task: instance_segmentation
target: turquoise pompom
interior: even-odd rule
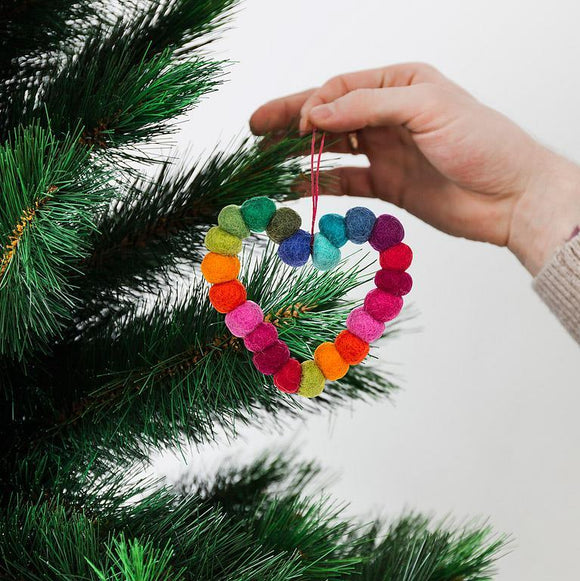
[[[321,271],[329,270],[335,267],[340,260],[341,256],[340,250],[330,242],[330,241],[327,237],[320,233],[316,233],[314,239],[312,257],[312,262],[315,268]]]
[[[338,214],[330,213],[322,216],[319,221],[319,228],[321,233],[330,241],[332,245],[338,248],[342,247],[348,241],[345,218]]]

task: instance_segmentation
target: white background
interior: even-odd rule
[[[418,315],[412,325],[421,329],[392,341],[379,353],[387,369],[399,375],[403,388],[390,403],[352,405],[330,416],[326,414],[291,423],[280,435],[247,429],[231,448],[224,444],[204,449],[200,458],[193,451],[187,463],[169,454],[156,458],[155,471],[174,477],[186,470],[207,470],[225,455],[247,458],[266,448],[295,445],[304,457],[317,459],[340,479],[329,488],[335,496],[350,503],[349,514],[395,516],[408,507],[440,516],[487,516],[497,530],[514,534],[513,551],[500,562],[499,580],[539,581],[575,578],[580,544],[580,456],[577,449],[580,442],[580,351],[534,294],[529,275],[506,250],[448,237],[401,211],[379,202],[369,204],[376,213],[390,211],[402,219],[417,257],[411,271],[416,284],[411,299]],[[509,115],[544,143],[580,162],[580,46],[577,4],[571,1],[489,0],[485,3],[454,0],[408,0],[404,2],[335,0],[247,0],[225,38],[214,46],[220,57],[234,59],[228,83],[187,118],[178,137],[179,145],[201,151],[245,133],[250,112],[267,99],[319,84],[336,73],[410,60],[429,61],[482,100]],[[357,202],[341,198],[338,202],[341,212]],[[297,205],[308,216],[308,202]]]

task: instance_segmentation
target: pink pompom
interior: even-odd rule
[[[396,296],[379,289],[374,289],[367,294],[364,303],[365,310],[375,319],[379,321],[384,322],[394,319],[401,311],[403,304],[403,300],[400,296]]]
[[[278,332],[275,326],[271,323],[265,322],[261,322],[253,331],[244,337],[244,344],[247,349],[252,352],[258,352],[263,350],[274,343],[278,337]]]
[[[290,358],[290,352],[288,346],[282,341],[278,339],[271,345],[262,351],[254,354],[253,359],[253,363],[258,370],[265,375],[272,375],[278,371]]]
[[[382,269],[377,272],[374,279],[377,287],[382,290],[393,295],[400,296],[408,294],[412,287],[412,278],[408,273],[396,270]]]
[[[349,315],[346,322],[347,329],[366,343],[370,343],[381,337],[385,329],[384,323],[373,318],[362,306],[353,310]]]
[[[251,332],[262,322],[264,317],[262,309],[255,303],[251,301],[246,301],[225,315],[225,321],[226,325],[232,334],[237,337],[244,337]]]

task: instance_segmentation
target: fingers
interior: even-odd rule
[[[301,107],[307,99],[315,90],[311,89],[271,101],[263,105],[254,112],[250,120],[250,127],[252,132],[256,135],[263,135],[269,132],[284,129],[291,125],[298,120]]]
[[[328,104],[320,105],[311,110],[309,114],[309,121],[319,129],[335,133],[351,132],[367,127],[390,126],[397,125],[404,126],[412,132],[419,133],[423,131],[436,129],[435,124],[442,122],[441,112],[445,110],[448,99],[447,93],[436,85],[427,83],[409,86],[377,89],[360,89],[352,91]]]
[[[348,195],[362,197],[375,197],[371,172],[368,167],[342,167],[320,173],[320,191],[321,195]]]
[[[423,63],[405,63],[385,67],[340,75],[329,80],[321,87],[310,94],[301,107],[300,116],[300,130],[304,132],[312,130],[312,125],[309,118],[310,111],[315,107],[322,104],[329,103],[351,92],[360,89],[375,89],[391,87],[401,87],[423,82],[436,83],[444,83],[448,81],[440,72],[431,66]]]

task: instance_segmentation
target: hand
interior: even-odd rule
[[[282,129],[297,121],[303,133],[315,127],[330,133],[331,151],[353,154],[347,134],[357,132],[358,151],[368,157],[369,167],[341,167],[329,172],[338,178],[324,193],[377,197],[402,207],[433,226],[450,234],[509,247],[534,275],[580,223],[580,168],[544,148],[507,118],[482,104],[435,69],[425,64],[410,63],[337,76],[318,88],[272,101],[257,110],[250,120],[252,131],[259,135]]]

